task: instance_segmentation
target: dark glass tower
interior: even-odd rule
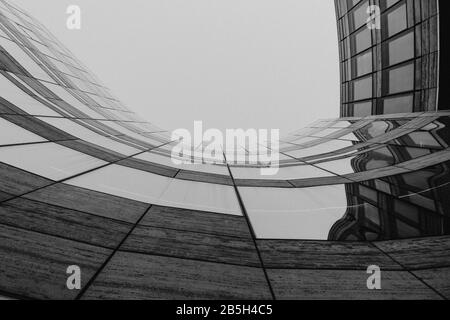
[[[439,110],[448,109],[444,104],[445,98],[439,99],[440,88],[445,88],[445,80],[439,73],[446,74],[445,60],[440,58],[444,42],[440,28],[441,7],[439,1],[364,1],[336,0],[341,67],[341,86],[342,90],[341,117],[408,113]],[[449,204],[445,196],[448,192],[448,166],[444,163],[419,171],[364,182],[364,186],[348,185],[346,189],[350,206],[345,217],[336,223],[330,232],[330,240],[380,240],[394,238],[406,238],[442,232],[448,233]],[[355,172],[365,171],[375,162],[383,161],[395,164],[411,157],[409,147],[419,147],[418,152],[432,154],[435,146],[447,147],[448,135],[447,118],[436,119],[428,129],[415,132],[413,137],[403,137],[373,153],[371,157],[363,156],[354,159],[351,166]],[[369,6],[378,6],[379,10],[377,18],[370,19]],[[379,23],[379,28],[369,28],[368,24]],[[394,120],[389,126],[401,126]]]
[[[439,107],[439,85],[440,59],[439,26],[440,20],[438,0],[415,1],[411,0],[393,1],[385,0],[367,0],[363,1],[343,0],[336,0],[341,68],[341,116],[360,116],[432,111],[440,109],[449,109],[443,106]],[[368,6],[378,6],[380,11],[379,22],[379,28],[367,28],[369,15],[367,10]],[[376,23],[375,19],[370,23]]]
[[[140,118],[116,97],[63,45],[39,22],[9,1],[0,0],[0,298],[63,299],[384,299],[444,299],[450,297],[449,177],[450,161],[450,112],[444,111],[445,99],[444,44],[439,44],[443,11],[436,1],[386,1],[381,4],[381,30],[366,27],[366,6],[377,1],[337,1],[342,77],[342,118],[321,120],[282,139],[279,150],[279,172],[271,176],[260,175],[267,163],[252,165],[227,161],[228,149],[220,161],[208,161],[200,165],[178,165],[171,160],[172,142],[169,133]],[[372,264],[381,267],[383,290],[367,290],[367,270]],[[67,288],[68,268],[75,265],[81,269],[81,289]],[[240,148],[248,158],[256,151]]]

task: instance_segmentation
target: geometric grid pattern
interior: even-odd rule
[[[341,69],[341,116],[364,116],[368,115],[434,111],[440,109],[448,109],[448,106],[439,105],[438,96],[439,68],[439,0],[335,0],[338,19],[338,28]],[[366,25],[368,16],[367,9],[369,5],[380,6],[380,28],[369,29]]]
[[[322,120],[283,139],[280,148],[280,170],[276,176],[264,177],[259,174],[261,167],[227,162],[227,150],[221,164],[174,165],[170,158],[172,145],[168,133],[141,119],[110,93],[95,76],[37,21],[8,2],[0,0],[0,227],[0,296],[7,298],[55,299],[138,298],[270,299],[329,298],[448,298],[450,286],[447,279],[450,268],[449,235],[448,170],[450,161],[448,124],[450,112],[421,113]],[[386,271],[385,290],[378,292],[367,291],[365,269],[373,263]],[[83,271],[82,291],[77,292],[66,289],[66,266],[78,264]],[[250,157],[252,151],[241,149]]]

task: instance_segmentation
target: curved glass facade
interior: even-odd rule
[[[142,119],[116,97],[39,22],[9,2],[0,0],[0,294],[6,298],[59,299],[161,298],[166,299],[302,299],[327,298],[362,299],[422,298],[439,299],[449,297],[450,249],[450,202],[446,196],[450,191],[450,112],[438,111],[439,71],[438,7],[436,1],[381,1],[381,30],[366,27],[366,11],[369,1],[336,1],[342,78],[342,118],[321,120],[280,140],[278,174],[271,176],[260,175],[267,162],[252,166],[232,161],[227,149],[220,160],[199,165],[173,164],[170,152],[177,141],[171,141],[170,133]],[[366,291],[366,268],[376,264],[388,273],[386,291]],[[77,264],[83,272],[82,290],[66,289],[66,267]],[[248,158],[256,152],[241,148]]]
[[[335,0],[338,19],[338,28],[341,68],[341,116],[360,116],[417,112],[438,110],[439,60],[439,0],[422,1],[404,0],[400,1],[390,0],[367,0],[363,1],[349,0]],[[374,16],[379,15],[371,23],[379,22],[378,28],[367,28],[369,15],[367,10],[370,5],[378,7],[378,12],[374,11]]]

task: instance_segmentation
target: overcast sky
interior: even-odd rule
[[[15,0],[14,2],[40,20],[124,102],[132,109],[151,122],[169,130],[180,128],[192,129],[194,120],[203,120],[205,128],[254,128],[281,129],[282,134],[301,128],[320,118],[338,117],[339,111],[339,76],[337,35],[333,0],[132,0],[122,1],[100,0]],[[70,5],[79,5],[82,12],[82,30],[67,30],[66,25],[66,8]]]

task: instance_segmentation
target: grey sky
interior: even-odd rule
[[[320,118],[336,117],[339,113],[339,82],[337,34],[333,0],[132,0],[122,1],[100,0],[15,0],[14,2],[40,20],[124,102],[132,109],[153,123],[169,130],[180,128],[192,129],[194,120],[203,120],[205,128],[279,128],[283,134],[304,126]],[[66,7],[71,4],[80,5],[82,12],[82,30],[68,30],[66,26]]]

